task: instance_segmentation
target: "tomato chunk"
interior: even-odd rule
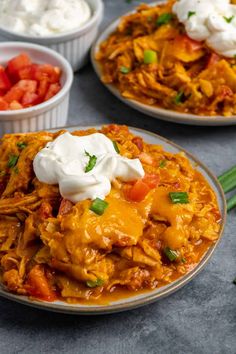
[[[54,96],[60,91],[61,87],[59,83],[54,83],[56,84],[50,84],[49,88],[45,96],[45,99],[44,100],[46,101],[53,97]]]
[[[44,65],[39,65],[35,73],[35,79],[40,81],[46,78],[48,79],[50,83],[55,83],[59,82],[61,74],[61,72],[60,68],[56,67],[51,66],[53,65],[47,64],[42,64]]]
[[[22,98],[22,105],[25,107],[27,107],[38,104],[41,101],[39,95],[33,92],[26,92]]]
[[[33,79],[35,78],[35,74],[37,70],[39,65],[37,64],[33,64],[29,65],[19,70],[18,77],[19,75],[19,79],[24,79],[28,80]]]
[[[0,67],[0,89],[3,93],[5,90],[5,92],[9,90],[11,87],[12,86],[10,81],[6,73],[4,68],[2,67]]]
[[[43,98],[44,98],[48,90],[49,86],[49,82],[48,78],[46,78],[40,81],[39,82],[38,88],[37,92],[40,97]]]
[[[20,101],[23,96],[25,92],[22,88],[15,86],[13,86],[6,94],[4,97],[4,99],[6,102],[11,103],[13,101]]]
[[[128,190],[126,194],[127,198],[135,202],[141,202],[146,196],[150,190],[151,188],[144,182],[140,179],[132,186],[130,190]]]
[[[0,98],[0,111],[8,110],[9,109],[9,105],[8,102],[6,102],[1,96]]]
[[[13,81],[14,82],[18,80],[19,78],[19,71],[24,68],[30,65],[31,64],[31,60],[27,54],[23,53],[18,56],[14,58],[9,61],[7,67],[7,71],[10,77]]]
[[[9,109],[12,110],[18,110],[23,108],[23,106],[17,101],[12,101],[9,105]]]
[[[70,212],[73,206],[73,203],[68,200],[67,200],[63,198],[61,202],[59,210],[58,215],[63,215],[61,216],[65,215]]]
[[[16,87],[18,87],[22,89],[26,92],[33,93],[35,93],[37,89],[37,81],[33,80],[20,80],[16,85]]]
[[[29,273],[28,278],[27,285],[28,285],[27,289],[31,295],[37,298],[39,298],[46,301],[53,301],[56,299],[56,295],[52,288],[51,287],[45,275],[44,269],[39,265],[35,265]]]
[[[143,177],[143,182],[145,183],[152,189],[157,187],[159,183],[160,179],[158,175],[154,174],[146,174],[144,178]]]
[[[208,59],[207,64],[207,68],[208,68],[214,65],[220,60],[220,56],[219,55],[215,53],[211,53]]]

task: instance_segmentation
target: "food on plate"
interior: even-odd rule
[[[59,67],[55,67],[49,64],[41,64],[33,63],[28,55],[23,53],[8,61],[6,67],[0,66],[0,111],[24,109],[39,104],[48,100],[57,94],[61,89],[60,79],[61,75],[61,70]]]
[[[166,3],[153,6],[144,4],[139,6],[136,12],[127,15],[122,18],[117,28],[101,45],[95,57],[102,69],[102,79],[104,83],[115,85],[124,98],[139,101],[145,104],[185,113],[207,116],[221,115],[226,116],[236,115],[236,4],[227,0],[182,0],[176,1],[170,0]]]
[[[86,0],[36,0],[32,1],[24,0],[2,0],[0,6],[0,24],[2,27],[14,32],[37,37],[51,36],[67,32],[79,28],[91,19],[92,12]]]
[[[141,137],[133,135],[126,126],[108,125],[99,130],[91,129],[70,133],[64,130],[54,133],[44,132],[25,134],[4,135],[0,148],[0,184],[1,188],[0,207],[0,258],[2,283],[8,291],[46,301],[63,300],[69,302],[104,303],[130,295],[138,291],[151,290],[170,283],[187,273],[195,267],[209,248],[215,243],[219,236],[221,217],[215,194],[205,179],[192,165],[183,152],[176,154],[164,151],[162,147],[145,143]]]

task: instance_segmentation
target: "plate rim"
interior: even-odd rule
[[[190,113],[180,112],[159,107],[145,104],[136,100],[124,98],[119,91],[114,85],[104,83],[101,79],[101,73],[102,75],[101,66],[95,58],[96,51],[102,41],[102,37],[106,37],[110,35],[114,30],[117,26],[122,17],[126,16],[136,11],[137,5],[133,10],[126,12],[110,21],[99,33],[96,38],[91,48],[90,53],[90,58],[92,66],[100,82],[117,98],[125,104],[136,110],[153,118],[171,122],[178,124],[194,125],[201,126],[223,126],[236,125],[236,115],[228,116],[216,115],[218,116],[209,116],[195,115]],[[150,2],[149,6],[153,6],[166,3],[166,0],[159,0],[159,1]]]
[[[149,305],[172,294],[183,287],[202,271],[210,260],[222,238],[227,220],[227,212],[226,199],[222,188],[217,178],[212,171],[193,154],[174,142],[153,132],[140,128],[129,126],[128,127],[131,131],[152,136],[181,152],[184,152],[191,161],[196,163],[198,168],[202,168],[210,178],[211,181],[217,190],[219,199],[218,202],[222,202],[222,220],[219,232],[219,237],[215,243],[208,250],[196,267],[188,273],[179,278],[175,281],[167,285],[145,293],[145,297],[120,304],[102,305],[89,305],[80,307],[80,304],[70,305],[66,303],[58,304],[31,299],[22,295],[18,295],[5,291],[3,286],[0,287],[0,296],[7,299],[24,305],[43,310],[60,313],[78,315],[101,315],[126,311]],[[102,124],[97,124],[93,126],[90,125],[86,126],[71,125],[59,128],[44,130],[47,131],[56,131],[61,129],[80,130],[92,128],[100,128],[103,126],[109,124],[106,123]],[[152,293],[156,290],[160,291],[157,293]],[[131,295],[128,299],[132,299]]]

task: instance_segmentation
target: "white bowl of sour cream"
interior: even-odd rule
[[[103,4],[102,0],[12,0],[2,0],[0,3],[0,35],[8,40],[32,42],[48,47],[58,52],[66,58],[70,63],[74,71],[78,70],[86,63],[91,45],[96,37],[98,32],[98,28],[103,16]]]

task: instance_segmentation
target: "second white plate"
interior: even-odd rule
[[[122,96],[119,91],[114,85],[108,84],[103,83],[115,96],[126,104],[139,111],[149,116],[159,119],[172,122],[183,124],[205,126],[215,126],[232,125],[236,125],[236,116],[225,117],[223,116],[199,116],[191,114],[177,112],[161,108],[155,106],[147,105],[137,101],[127,99]],[[91,53],[91,59],[94,69],[100,80],[101,80],[102,72],[100,65],[95,58],[95,54],[99,49],[100,45],[111,33],[115,31],[121,19],[121,16],[115,20],[99,35],[92,48]],[[149,5],[156,5],[158,2],[154,2]],[[159,1],[158,3],[165,2],[163,1]],[[124,16],[129,14],[127,12]]]

